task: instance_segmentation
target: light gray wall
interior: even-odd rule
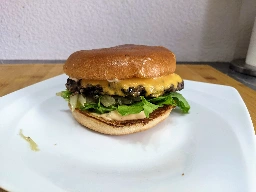
[[[88,49],[112,46],[126,43],[156,45],[160,45],[165,46],[173,51],[176,55],[178,61],[230,61],[235,57],[245,57],[248,46],[251,30],[256,12],[256,0],[178,0],[174,1],[168,0],[149,1],[137,0],[115,0],[111,1],[107,0],[72,0],[53,1],[51,0],[22,0],[18,1],[12,0],[5,0],[0,2],[0,59],[10,60],[15,59],[66,59],[72,52],[82,49]]]

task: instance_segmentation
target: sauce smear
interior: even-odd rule
[[[25,140],[29,143],[31,150],[35,151],[39,151],[38,145],[32,140],[32,138],[24,136],[21,128],[19,134],[24,140]]]

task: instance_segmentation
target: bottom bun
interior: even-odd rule
[[[167,118],[174,107],[172,106],[165,106],[157,109],[152,113],[150,114],[149,118],[140,119],[132,120],[116,121],[118,120],[107,120],[92,113],[85,111],[81,111],[77,109],[72,112],[72,113],[74,117],[79,123],[88,128],[93,130],[104,134],[115,135],[122,135],[134,133],[146,130],[153,127],[160,122]]]

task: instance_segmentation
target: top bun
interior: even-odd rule
[[[131,45],[121,45],[115,47],[98,49],[88,50],[84,50],[78,51],[70,55],[64,65],[63,70],[69,77],[74,78],[80,79],[101,80],[107,80],[137,78],[152,78],[166,75],[170,74],[174,72],[176,68],[176,59],[174,54],[169,50],[163,47],[159,46]]]

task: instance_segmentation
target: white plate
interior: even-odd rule
[[[91,131],[81,126],[73,119],[65,101],[61,98],[54,96],[56,92],[63,90],[66,79],[66,75],[61,75],[26,88],[0,98],[0,186],[10,191],[17,192],[44,192],[48,191],[61,192],[72,191],[76,192],[93,191],[180,191],[205,191],[209,192],[248,191],[255,192],[255,169],[255,146],[253,127],[246,106],[236,90],[230,87],[189,81],[185,81],[185,89],[181,92],[188,100],[191,105],[190,114],[184,115],[177,110],[173,111],[168,119],[150,130],[125,136],[112,136],[102,135]],[[18,135],[21,128],[25,136],[29,136],[38,144],[40,151],[36,153],[30,149],[29,144]]]

